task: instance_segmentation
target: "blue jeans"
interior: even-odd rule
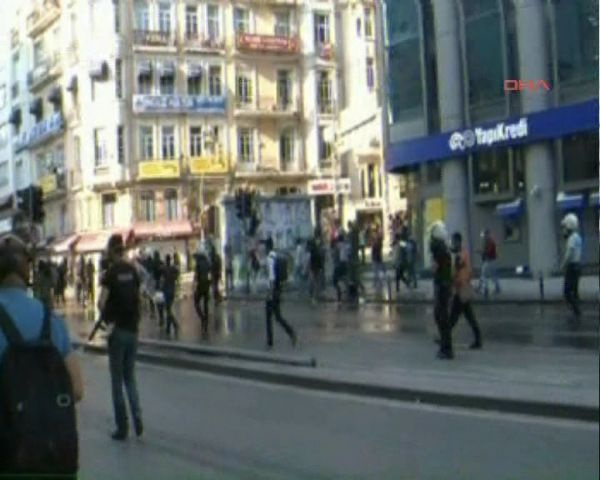
[[[112,389],[113,404],[115,419],[118,430],[128,432],[128,425],[127,414],[123,392],[124,385],[126,390],[132,417],[141,420],[141,411],[135,375],[135,362],[137,351],[138,342],[136,333],[131,332],[117,328],[115,328],[108,340],[109,361]]]

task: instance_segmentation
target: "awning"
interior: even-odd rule
[[[19,125],[21,122],[21,109],[19,108],[13,108],[10,115],[8,120],[11,124],[15,125]]]
[[[502,217],[508,218],[509,217],[513,218],[518,217],[523,214],[523,202],[520,198],[511,202],[498,204],[496,207],[496,214]]]
[[[137,66],[137,73],[138,77],[147,76],[151,76],[152,72],[152,65],[151,61],[147,60],[143,60],[145,61],[140,61]]]
[[[52,242],[52,243],[49,247],[52,252],[58,254],[62,254],[68,252],[75,244],[79,238],[79,234],[72,234],[65,237],[60,238]]]
[[[78,87],[78,77],[75,75],[73,75],[69,81],[68,85],[66,86],[66,90],[72,92],[73,92],[77,91]]]
[[[43,103],[42,98],[38,97],[32,101],[30,105],[29,112],[34,115],[39,115],[42,113]]]
[[[190,221],[186,220],[177,220],[173,221],[147,222],[138,222],[134,224],[133,229],[135,240],[160,239],[182,238],[191,236],[193,233],[193,229]]]
[[[589,206],[592,207],[600,208],[600,196],[599,192],[594,192],[596,193],[592,193],[589,198]]]
[[[56,86],[49,93],[47,98],[50,103],[54,103],[55,104],[60,102],[62,95],[62,93],[60,87]]]
[[[564,211],[571,210],[578,210],[584,208],[584,196],[581,194],[567,194],[563,192],[559,192],[557,196],[556,201],[560,209]]]
[[[107,246],[109,238],[114,234],[121,234],[126,245],[132,230],[128,229],[114,229],[116,230],[100,231],[82,233],[76,245],[75,250],[78,253],[88,253],[101,252],[105,250]]]
[[[89,72],[90,77],[94,79],[101,79],[105,77],[108,73],[108,65],[106,61],[95,60],[90,63],[90,67]]]
[[[188,78],[197,78],[201,77],[203,72],[203,68],[201,64],[196,63],[192,63],[188,65]]]
[[[175,66],[174,62],[170,61],[165,61],[160,64],[160,76],[163,77],[173,77],[175,74]]]

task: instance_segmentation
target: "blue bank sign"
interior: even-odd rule
[[[14,143],[15,152],[18,152],[28,148],[34,147],[48,140],[64,130],[64,119],[61,113],[54,113],[52,116],[36,124],[33,128],[28,131],[22,132],[16,139]]]
[[[494,147],[504,147],[561,137],[573,133],[598,129],[598,99],[586,102],[547,110],[499,122],[483,124],[475,127],[389,144],[386,156],[386,169],[391,172],[426,162],[458,157]]]
[[[226,110],[226,100],[224,96],[188,95],[133,95],[133,109],[134,113],[185,113],[208,114],[224,114]]]

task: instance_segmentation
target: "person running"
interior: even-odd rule
[[[566,239],[566,247],[563,259],[561,263],[561,269],[564,273],[564,297],[567,304],[577,318],[581,317],[581,310],[579,304],[579,291],[578,286],[581,273],[582,243],[582,239],[579,233],[579,220],[575,214],[571,213],[565,216],[561,223],[564,238]]]
[[[195,256],[195,262],[194,283],[193,287],[194,295],[194,307],[201,321],[201,328],[204,333],[208,332],[209,316],[209,306],[210,288],[211,284],[210,279],[210,262],[205,252],[204,248],[200,247]]]
[[[175,299],[177,284],[177,280],[179,276],[179,271],[172,263],[171,255],[167,254],[165,258],[165,264],[161,278],[161,290],[163,293],[165,301],[166,329],[167,336],[171,334],[171,327],[176,335],[178,331],[178,325],[172,309]]]
[[[277,322],[281,325],[290,338],[293,346],[297,345],[297,334],[293,328],[283,317],[281,313],[281,300],[283,283],[282,272],[282,264],[283,260],[279,258],[274,249],[268,250],[267,261],[269,280],[269,293],[266,302],[266,318],[267,348],[270,349],[273,347],[273,315]]]
[[[441,221],[435,221],[430,228],[430,251],[432,256],[433,264],[434,302],[434,316],[439,334],[440,347],[437,357],[441,359],[452,359],[453,355],[451,337],[451,332],[448,314],[448,309],[451,291],[452,276],[451,269],[451,258],[445,224]]]
[[[471,264],[469,254],[462,244],[462,236],[459,232],[455,232],[452,237],[452,253],[454,254],[453,293],[451,304],[449,324],[451,332],[456,325],[461,314],[463,313],[474,335],[474,340],[469,349],[482,349],[482,337],[480,328],[475,315],[471,301],[472,297],[471,276]]]
[[[113,328],[108,340],[109,363],[112,388],[113,407],[116,425],[116,429],[110,436],[115,440],[122,441],[127,438],[129,429],[127,413],[123,391],[123,385],[126,390],[135,432],[138,437],[143,434],[143,423],[135,372],[135,366],[138,344],[138,334],[140,315],[140,280],[136,267],[124,259],[124,245],[122,235],[115,234],[110,237],[107,248],[109,266],[102,278],[98,306],[107,324]]]

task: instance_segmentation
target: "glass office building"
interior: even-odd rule
[[[386,47],[387,98],[389,121],[386,163],[388,174],[403,175],[412,227],[426,248],[426,225],[442,215],[451,230],[466,233],[473,251],[478,251],[481,230],[490,228],[499,246],[499,266],[509,269],[526,264],[534,275],[547,275],[557,270],[557,258],[563,247],[559,224],[564,213],[574,211],[580,218],[585,245],[584,262],[598,265],[598,165],[598,0],[388,0],[383,6]]]

